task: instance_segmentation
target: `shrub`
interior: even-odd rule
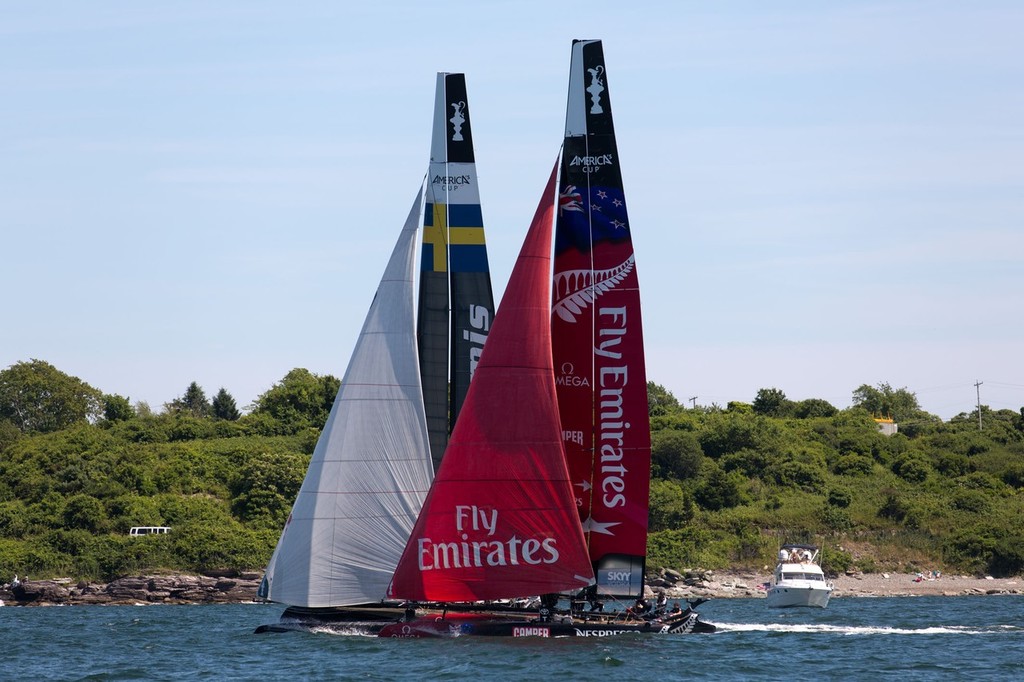
[[[822,513],[822,522],[825,527],[833,531],[843,531],[848,530],[853,527],[853,522],[848,510],[832,506],[826,506]]]
[[[812,398],[797,402],[795,406],[794,414],[798,418],[804,419],[826,417],[832,417],[838,413],[838,409],[826,400]]]
[[[657,477],[666,478],[690,479],[698,474],[704,455],[696,438],[692,433],[677,431],[662,431],[653,433],[651,454],[653,467],[652,475]]]
[[[102,503],[97,499],[88,495],[80,494],[72,497],[68,500],[63,512],[64,523],[71,529],[81,529],[93,532],[97,532],[105,528],[106,522],[106,514]]]
[[[650,491],[649,528],[651,532],[678,528],[690,522],[694,515],[694,509],[693,502],[689,494],[677,482],[654,479],[651,483]]]
[[[792,461],[785,461],[769,466],[764,473],[764,476],[782,486],[795,487],[808,492],[820,492],[824,487],[824,472],[818,468],[802,462]]]
[[[696,500],[703,508],[714,511],[734,507],[742,503],[743,497],[739,480],[716,466],[698,487],[695,493]]]
[[[874,465],[872,459],[864,455],[852,454],[848,454],[840,457],[832,468],[834,473],[839,475],[862,476],[866,476],[872,473]]]
[[[921,483],[926,480],[931,470],[930,465],[925,461],[919,457],[913,456],[902,456],[893,463],[892,468],[893,472],[906,481],[912,483]]]
[[[961,490],[954,494],[952,501],[953,507],[960,510],[974,514],[987,514],[991,509],[992,505],[987,495],[979,490]]]
[[[714,537],[709,531],[690,527],[690,528],[669,530],[648,534],[647,561],[648,570],[663,568],[679,570],[689,567],[709,567],[707,556],[707,547],[712,544]]]
[[[1024,464],[1015,464],[1008,467],[1003,471],[1002,480],[1008,485],[1015,488],[1020,488],[1024,487]]]
[[[898,497],[896,493],[890,492],[877,512],[878,516],[890,519],[897,522],[902,522],[907,516],[909,512],[909,508],[903,500]]]
[[[845,508],[851,504],[853,497],[850,491],[842,488],[833,488],[828,491],[827,500],[829,505],[834,507]]]
[[[821,548],[820,564],[823,570],[828,576],[833,577],[841,573],[845,573],[853,564],[852,556],[848,552],[838,549],[832,549],[828,547]]]
[[[973,472],[958,479],[959,485],[969,490],[974,490],[997,491],[1003,489],[1003,483],[990,474],[985,472]]]
[[[778,457],[765,451],[744,448],[738,451],[723,456],[720,460],[721,468],[726,471],[737,471],[748,477],[757,477],[762,475],[767,467]]]
[[[992,573],[999,576],[1011,575],[1020,570],[1020,565],[1010,573],[1003,573],[1008,568],[1012,568],[1017,563],[1014,558],[1015,555],[1019,556],[1020,549],[1015,550],[1005,542],[1006,538],[1002,530],[990,526],[981,525],[963,530],[947,538],[943,545],[943,556],[948,563],[966,572],[977,574],[992,572],[993,565],[999,569]]]
[[[958,453],[948,452],[943,452],[938,455],[936,459],[936,468],[939,472],[948,477],[956,477],[964,475],[973,470],[972,464],[967,456]]]

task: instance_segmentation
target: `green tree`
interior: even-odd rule
[[[104,403],[104,418],[109,422],[125,421],[135,416],[135,412],[128,398],[115,394],[104,395],[103,401]]]
[[[177,414],[185,414],[199,418],[211,416],[212,408],[202,388],[194,380],[188,387],[182,397],[177,398],[167,405],[168,411]]]
[[[63,512],[63,519],[66,526],[94,532],[100,530],[106,521],[106,512],[101,502],[92,496],[81,494],[69,498]]]
[[[664,478],[690,479],[697,475],[704,456],[696,436],[691,433],[671,430],[662,430],[652,434],[652,453],[653,475]]]
[[[319,429],[323,427],[340,386],[340,381],[331,375],[318,376],[303,368],[297,368],[290,371],[283,379],[257,398],[254,413],[265,413],[297,429],[309,426]]]
[[[732,411],[712,416],[706,421],[705,427],[697,436],[705,455],[716,459],[725,454],[737,452],[746,449],[750,449],[768,453],[778,450],[784,433],[779,423],[764,416]]]
[[[249,456],[231,480],[230,485],[233,498],[232,511],[244,521],[255,521],[277,528],[284,522],[301,485],[306,471],[307,459],[301,455],[293,454],[286,455],[261,452]]]
[[[53,432],[77,423],[96,419],[101,415],[102,393],[76,377],[67,375],[48,363],[34,359],[28,362],[19,362],[0,372],[0,420],[5,419],[11,422],[22,432]]]
[[[706,477],[698,487],[695,493],[696,500],[704,509],[715,511],[736,507],[745,501],[739,480],[735,475],[726,472],[713,462]]]
[[[894,389],[887,383],[879,383],[877,387],[872,387],[866,384],[862,385],[853,392],[853,405],[864,409],[874,416],[884,417],[888,416],[898,422],[929,415],[921,410],[915,394],[906,388]]]
[[[652,381],[648,381],[647,385],[648,395],[648,406],[650,416],[657,416],[666,414],[678,410],[680,406],[678,401],[674,395],[663,386],[657,384]]]
[[[794,409],[794,415],[799,418],[804,419],[820,417],[830,417],[835,416],[839,410],[826,400],[814,398],[796,402]]]
[[[673,481],[665,481],[656,479],[651,481],[649,515],[649,531],[655,532],[683,527],[691,521],[695,512],[693,502],[690,496],[681,485]]]
[[[0,453],[2,453],[7,447],[15,442],[21,436],[21,432],[9,419],[0,419]]]
[[[754,413],[772,417],[784,417],[792,414],[794,406],[793,402],[788,400],[785,394],[782,390],[775,388],[762,388],[758,392],[752,405]]]
[[[222,386],[212,401],[212,414],[216,419],[234,421],[238,420],[241,415],[236,405],[235,399]]]

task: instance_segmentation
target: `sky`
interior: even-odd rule
[[[571,39],[601,38],[642,292],[648,375],[689,406],[750,402],[761,388],[780,388],[792,401],[818,397],[847,408],[858,386],[886,384],[915,392],[922,408],[945,419],[983,405],[1017,411],[1024,403],[1024,45],[1024,4],[1011,0],[862,1],[478,1],[341,3],[327,0],[142,3],[15,0],[5,4],[0,33],[0,367],[41,359],[101,390],[160,408],[196,381],[212,397],[222,386],[246,407],[295,367],[340,377],[397,234],[427,168],[436,71],[466,72],[493,286],[499,298],[562,140]]]

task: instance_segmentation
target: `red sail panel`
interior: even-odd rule
[[[593,573],[569,484],[556,401],[550,338],[550,253],[555,175],[553,171],[511,276],[447,450],[388,591],[391,597],[421,601],[459,602],[527,596],[582,588],[593,582]]]
[[[601,592],[621,595],[641,593],[646,548],[650,463],[650,438],[639,287],[612,120],[601,41],[575,41],[573,48],[555,247],[552,325],[554,361],[564,440],[573,487]]]

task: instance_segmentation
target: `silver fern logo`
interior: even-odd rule
[[[603,294],[613,289],[634,270],[635,257],[631,254],[628,259],[616,267],[600,271],[593,271],[588,269],[564,271],[554,274],[554,284],[557,298],[552,309],[564,321],[575,324],[577,315],[587,308]]]

